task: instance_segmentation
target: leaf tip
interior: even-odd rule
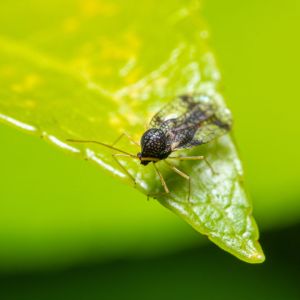
[[[251,255],[248,262],[250,263],[257,264],[262,263],[264,262],[266,258],[264,253],[259,243],[257,242],[255,249],[255,250]]]
[[[235,253],[237,257],[246,262],[252,264],[259,264],[264,262],[266,258],[261,246],[258,241],[249,241],[248,247],[239,253]]]

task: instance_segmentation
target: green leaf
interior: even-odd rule
[[[111,144],[122,132],[129,132],[136,140],[140,138],[153,114],[165,103],[181,93],[206,91],[223,100],[218,90],[220,77],[213,55],[207,45],[208,32],[200,17],[200,5],[198,1],[164,1],[159,2],[121,1],[64,1],[63,8],[58,1],[25,0],[21,4],[33,8],[30,17],[22,9],[16,10],[10,2],[3,1],[0,14],[2,32],[0,36],[0,120],[38,136],[75,156],[92,161],[111,174],[132,185],[132,181],[113,159],[111,150],[98,145],[66,143],[67,139],[95,140]],[[205,155],[217,173],[213,174],[204,162],[180,162],[180,168],[191,176],[191,200],[186,199],[188,191],[186,181],[165,168],[163,164],[158,164],[171,191],[170,195],[158,196],[160,203],[173,211],[223,249],[250,263],[260,263],[265,258],[258,242],[258,231],[254,220],[251,215],[251,206],[245,195],[242,181],[243,173],[235,148],[229,136],[224,136],[217,141],[182,153]],[[154,170],[124,158],[121,163],[136,180],[138,189],[145,194],[161,193],[163,190]],[[123,139],[117,146],[134,154],[138,152],[134,145]],[[25,22],[29,17],[38,20],[29,24]]]

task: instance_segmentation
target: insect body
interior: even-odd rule
[[[144,133],[140,142],[142,149],[141,153],[138,153],[138,157],[143,165],[147,165],[152,159],[146,160],[144,158],[154,158],[153,162],[165,159],[174,151],[181,149],[189,148],[206,143],[224,134],[230,130],[232,124],[231,115],[228,109],[221,108],[211,97],[201,94],[194,96],[183,95],[177,98],[172,102],[166,106],[154,116],[150,123],[151,128]]]
[[[128,134],[123,134],[111,145],[96,141],[67,140],[73,142],[96,143],[109,148],[120,153],[112,155],[118,164],[126,173],[130,177],[135,181],[132,176],[117,159],[118,156],[129,157],[140,160],[141,164],[145,166],[152,162],[166,193],[170,193],[163,176],[155,165],[156,162],[164,160],[171,169],[181,176],[188,180],[189,184],[188,199],[190,198],[190,177],[168,162],[166,159],[189,160],[205,160],[204,156],[171,156],[172,153],[178,150],[190,148],[207,143],[216,138],[228,132],[232,125],[231,112],[225,108],[213,97],[206,94],[199,94],[197,95],[184,95],[180,96],[165,106],[154,116],[150,122],[148,130],[142,135],[140,143],[136,143]],[[135,144],[141,147],[141,151],[136,156],[113,146],[124,136],[127,136]]]

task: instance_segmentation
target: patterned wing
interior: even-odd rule
[[[189,148],[199,145],[207,143],[227,133],[231,129],[232,123],[231,113],[228,109],[224,108],[222,109],[220,108],[215,111],[214,115],[202,123],[195,131],[193,137],[189,142],[176,149]]]
[[[170,141],[172,150],[187,148],[206,143],[224,134],[230,130],[232,121],[230,112],[223,104],[217,96],[210,96],[206,94],[200,94],[196,95],[183,95],[178,97],[173,101],[164,106],[152,119],[150,123],[150,128],[158,128],[163,130]]]
[[[203,94],[195,96],[187,95],[183,95],[178,97],[163,107],[152,119],[149,125],[150,128],[155,128],[170,129],[182,126],[184,127],[188,126],[192,126],[194,124],[187,124],[187,122],[194,122],[198,123],[210,117],[213,113],[213,103],[211,100],[211,98]],[[191,116],[196,116],[196,118],[191,118]]]

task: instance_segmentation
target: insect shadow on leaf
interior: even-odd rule
[[[116,162],[129,178],[136,184],[135,179],[121,163],[117,157],[126,157],[139,160],[141,164],[145,166],[152,163],[166,194],[171,193],[162,174],[155,164],[159,161],[164,161],[169,168],[180,176],[188,181],[188,201],[190,201],[191,191],[191,180],[190,176],[179,169],[170,162],[170,160],[204,160],[213,173],[215,173],[211,165],[204,156],[171,156],[172,153],[178,150],[187,149],[207,143],[227,133],[231,128],[232,124],[232,120],[230,111],[219,104],[213,96],[202,93],[201,94],[191,95],[187,94],[177,97],[172,101],[164,106],[150,121],[149,128],[141,137],[140,143],[136,142],[129,134],[125,133],[121,134],[111,145],[97,141],[91,140],[87,140],[67,139],[68,142],[85,143],[92,143],[97,144],[118,152],[112,155]],[[141,151],[134,155],[114,146],[124,137],[127,137],[132,143],[141,148]]]

